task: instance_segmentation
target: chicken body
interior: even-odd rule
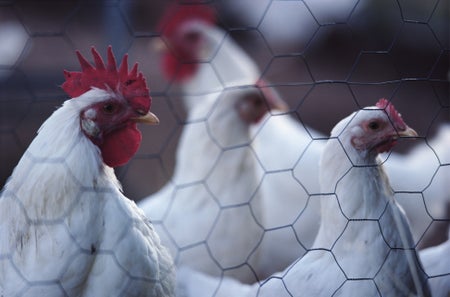
[[[377,157],[378,153],[393,146],[397,135],[412,136],[417,134],[402,122],[394,120],[399,114],[388,116],[394,121],[395,129],[384,111],[373,106],[354,113],[336,125],[324,149],[320,165],[321,207],[321,225],[312,249],[282,272],[273,275],[263,282],[252,285],[245,285],[229,278],[215,279],[186,269],[180,270],[179,296],[210,296],[211,291],[217,296],[402,296],[430,296],[427,280],[415,251],[411,233],[406,218],[393,198],[388,180]]]
[[[137,132],[131,122],[145,119],[141,113],[129,122],[123,121],[128,113],[127,101],[119,94],[110,90],[94,88],[78,97],[68,100],[47,119],[14,170],[0,196],[0,232],[2,236],[0,243],[0,296],[174,296],[174,273],[172,259],[142,211],[121,193],[121,188],[112,168],[103,162],[109,152],[109,162],[118,161],[113,156],[123,156],[122,152],[107,147],[109,135],[122,137],[126,134]],[[118,117],[111,112],[111,105],[121,108]],[[113,130],[112,123],[114,118],[122,118],[121,123]],[[101,124],[102,112],[112,118]],[[108,131],[100,131],[101,126],[109,127]],[[127,156],[134,153],[126,152]]]
[[[267,262],[273,261],[280,263],[279,270],[286,267],[307,250],[299,250],[299,241],[305,249],[311,248],[318,231],[320,220],[320,201],[313,196],[320,193],[319,178],[319,160],[326,142],[326,138],[320,139],[319,133],[310,128],[306,130],[303,125],[288,114],[269,114],[261,122],[251,127],[251,132],[253,139],[251,146],[265,170],[266,174],[260,186],[260,190],[263,194],[262,210],[264,219],[263,226],[268,229],[273,229],[274,240],[263,242],[268,253]],[[280,252],[280,246],[279,242],[283,242],[283,252]]]
[[[259,207],[251,204],[252,199],[258,199],[257,187],[264,173],[248,145],[250,141],[249,122],[261,117],[267,110],[260,90],[253,85],[257,79],[257,72],[253,65],[235,64],[228,67],[242,67],[236,80],[246,84],[236,87],[231,83],[225,87],[217,80],[215,84],[206,85],[199,82],[214,77],[211,66],[220,63],[220,55],[211,61],[211,65],[206,63],[198,65],[195,76],[181,84],[183,99],[187,112],[187,119],[176,152],[176,164],[173,177],[161,190],[141,201],[139,205],[152,220],[164,242],[169,247],[177,265],[187,265],[212,275],[220,275],[223,269],[228,269],[231,275],[244,281],[256,281],[255,276],[248,266],[238,267],[242,263],[247,263],[256,269],[259,256],[254,250],[261,238],[263,231],[257,224],[251,214],[254,207]],[[214,45],[224,38],[222,31],[209,30],[205,41]],[[222,44],[232,50],[236,47],[230,40],[225,40]],[[194,22],[195,30],[202,30],[204,25]]]

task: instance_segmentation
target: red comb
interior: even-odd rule
[[[63,70],[66,80],[62,86],[63,90],[72,98],[77,97],[88,91],[93,87],[99,88],[105,90],[110,89],[121,94],[126,100],[138,99],[144,106],[150,108],[150,99],[149,90],[147,86],[146,81],[142,73],[137,71],[137,62],[128,73],[128,54],[124,55],[120,66],[117,70],[116,60],[112,51],[112,47],[109,46],[107,52],[107,65],[105,65],[103,60],[97,50],[93,47],[90,49],[94,58],[95,66],[91,65],[79,51],[75,51],[81,66],[81,72]]]
[[[377,107],[386,111],[389,117],[397,129],[402,130],[406,129],[406,125],[403,120],[400,113],[396,110],[392,103],[390,103],[387,99],[383,98],[376,103],[376,107]]]
[[[192,20],[200,20],[209,24],[214,24],[216,21],[216,15],[214,10],[208,5],[197,3],[191,4],[185,4],[181,5],[172,4],[160,21],[158,26],[158,30],[165,36],[170,36],[176,32],[176,31],[184,22]]]

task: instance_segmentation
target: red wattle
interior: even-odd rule
[[[162,60],[162,68],[167,79],[172,80],[179,82],[190,78],[194,74],[197,69],[198,65],[195,63],[181,63],[178,58],[171,54],[165,54]]]
[[[104,136],[104,141],[99,147],[102,154],[103,162],[107,165],[111,167],[117,167],[125,164],[134,156],[138,149],[141,142],[142,138],[140,131],[136,128],[136,123],[130,123],[130,124],[120,129],[114,131]]]

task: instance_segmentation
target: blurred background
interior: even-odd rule
[[[325,134],[342,118],[358,108],[373,104],[382,96],[392,101],[406,120],[421,135],[423,141],[433,136],[440,123],[450,122],[449,71],[449,0],[257,0],[213,0],[204,2],[216,9],[221,25],[258,63],[263,78],[271,82],[289,104],[293,115],[309,126]],[[134,160],[116,170],[127,197],[137,200],[156,191],[169,180],[173,170],[175,149],[185,120],[185,113],[175,89],[162,75],[159,64],[159,53],[153,45],[160,37],[157,26],[161,16],[172,2],[167,0],[21,1],[0,1],[0,189],[5,182],[42,123],[67,97],[60,87],[64,80],[63,69],[80,70],[74,51],[78,49],[89,58],[89,47],[94,46],[103,54],[108,45],[112,45],[117,58],[128,52],[130,62],[138,61],[149,83],[153,100],[152,110],[162,121],[157,127],[140,127],[145,137],[140,149]],[[397,150],[406,152],[411,148],[402,143]]]

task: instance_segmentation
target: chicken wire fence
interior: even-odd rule
[[[320,191],[308,184],[309,167],[308,154],[317,145],[324,142],[332,127],[345,116],[384,97],[393,102],[409,124],[419,133],[418,139],[411,143],[402,142],[393,150],[406,158],[418,146],[425,147],[424,154],[433,160],[428,166],[404,176],[405,181],[419,174],[426,175],[426,183],[410,187],[393,188],[397,198],[406,208],[420,206],[417,216],[414,234],[416,247],[420,249],[446,241],[449,214],[445,209],[450,203],[443,201],[437,209],[432,209],[426,192],[434,182],[449,176],[449,158],[437,153],[431,143],[442,125],[448,124],[450,117],[448,74],[449,62],[448,1],[359,0],[331,1],[286,1],[280,0],[254,1],[205,1],[218,14],[224,40],[233,39],[256,61],[267,87],[276,90],[289,106],[289,112],[273,112],[271,118],[264,118],[247,139],[227,143],[222,137],[226,127],[209,122],[228,95],[240,87],[229,88],[214,64],[212,68],[225,93],[208,111],[194,120],[188,120],[181,97],[185,94],[174,81],[167,80],[160,72],[160,53],[154,44],[163,40],[157,25],[170,3],[165,1],[0,1],[0,93],[1,115],[0,129],[1,163],[0,180],[3,185],[43,122],[67,97],[59,87],[63,80],[62,69],[75,70],[80,69],[73,50],[78,49],[85,53],[94,44],[102,54],[107,45],[112,45],[117,56],[128,52],[130,61],[138,61],[148,81],[153,99],[152,111],[162,120],[158,127],[141,127],[143,141],[137,155],[126,165],[115,170],[126,196],[136,201],[158,191],[167,183],[174,184],[174,189],[165,211],[153,220],[164,241],[175,252],[174,261],[182,262],[198,249],[203,249],[210,259],[197,260],[211,262],[216,275],[232,275],[250,282],[259,281],[263,278],[254,271],[254,257],[267,242],[277,242],[280,233],[286,233],[297,242],[297,251],[286,251],[280,241],[280,254],[291,253],[298,257],[311,248],[311,242],[304,241],[304,217],[313,216]],[[270,128],[272,118],[289,117],[300,123],[311,140],[298,148],[298,153],[282,167],[272,166],[272,161],[285,155],[284,151],[275,151],[272,158],[266,159],[253,145],[259,135]],[[214,156],[203,175],[195,176],[196,166],[192,166],[192,176],[184,180],[172,180],[176,163],[175,154],[183,128],[198,124],[204,132],[203,136],[212,139]],[[205,229],[189,239],[183,239],[164,220],[170,217],[178,194],[184,191],[210,197],[211,214],[205,217]],[[272,179],[288,180],[297,190],[309,198],[279,212],[277,219],[267,224],[262,223],[256,208],[262,187]],[[223,199],[217,180],[233,179],[228,167],[233,165],[233,156],[245,150],[256,168],[252,186]],[[232,257],[234,250],[222,251],[216,230],[234,216],[244,217],[243,228],[257,234],[240,253],[241,258]],[[28,296],[36,287],[55,286],[54,280],[36,282],[23,276],[26,285],[21,293]],[[280,270],[289,265],[275,258],[264,264]],[[210,63],[220,52],[220,46],[215,53],[201,63]],[[199,208],[192,196],[192,210]],[[450,191],[443,189],[445,196],[450,199]],[[335,242],[339,242],[344,233],[337,235]],[[241,166],[234,172],[245,171],[245,166]],[[192,5],[188,0],[178,5]],[[272,201],[273,212],[278,210]],[[389,163],[389,154],[384,161]],[[450,152],[450,142],[446,146]]]

